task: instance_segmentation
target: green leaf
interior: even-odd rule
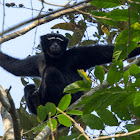
[[[90,85],[91,85],[91,80],[87,75],[87,73],[83,70],[77,70],[79,74],[83,79],[84,82]]]
[[[133,114],[139,118],[140,116],[140,106],[136,107],[135,107],[131,105],[130,108],[131,106],[130,110]],[[138,121],[139,121],[139,120],[138,119]],[[138,124],[139,124],[139,123],[138,122]]]
[[[135,83],[133,85],[136,89],[136,87],[139,88],[140,88],[140,79],[138,79],[140,78],[136,79]],[[136,77],[137,77],[137,76],[136,75]]]
[[[69,46],[73,46],[72,47],[80,43],[84,35],[85,31],[87,27],[87,26],[84,20],[81,20],[77,23],[79,24],[75,24],[74,33],[71,37],[71,35],[67,33],[66,36],[70,39]],[[70,29],[68,28],[67,28],[68,30]],[[72,30],[73,32],[73,29]]]
[[[127,53],[127,48],[123,46],[126,46],[126,44],[117,44],[114,49],[113,55],[113,59],[114,57],[116,61],[117,60],[120,58],[124,59],[124,55],[126,59]],[[124,53],[126,54],[123,54]]]
[[[23,108],[24,104],[21,104],[20,108],[18,109],[17,110],[19,116],[21,129],[27,130],[31,130],[32,128],[37,126],[39,123],[38,119],[37,121],[37,116],[30,114],[29,115],[29,111],[28,113],[25,108],[24,106]]]
[[[97,130],[102,129],[103,131],[104,127],[102,120],[96,116],[91,114],[89,114],[81,116],[83,121],[84,121],[86,125],[87,125],[92,129],[99,129]]]
[[[132,124],[127,124],[126,126],[125,124],[125,128],[129,131],[127,132],[130,132],[140,129],[140,126],[138,125],[139,126]],[[140,138],[138,133],[136,133],[132,135],[129,135],[127,139],[123,139],[126,140],[130,140],[128,139],[135,140],[139,140],[139,138]],[[137,123],[139,124],[139,122]],[[126,138],[125,136],[124,138]],[[138,119],[138,121],[139,121],[139,120]],[[120,138],[120,140],[121,140],[121,139]]]
[[[94,0],[90,2],[93,6],[95,6],[103,8],[112,8],[118,6],[120,6],[120,0]]]
[[[46,128],[46,124],[44,123],[40,123],[42,124],[38,124],[37,128],[36,126],[33,128],[31,129],[36,133],[37,133],[43,130],[44,128],[45,126]],[[24,121],[24,123],[25,123],[25,122]],[[27,123],[27,122],[26,121],[26,123]]]
[[[71,100],[71,94],[65,94],[67,95],[63,96],[58,105],[58,107],[61,111],[65,111],[70,104]],[[58,113],[60,113],[59,110]]]
[[[140,69],[139,66],[135,65],[137,64],[132,64],[129,70],[131,75],[135,76],[136,75],[140,73]]]
[[[131,40],[129,47],[127,45],[127,41],[124,40],[125,43],[123,44],[116,44],[113,55],[113,58],[115,58],[115,60],[122,59],[123,59],[123,60],[127,58],[127,57],[130,53],[130,52],[136,48],[137,42],[132,42]],[[129,49],[129,53],[128,51]]]
[[[121,99],[117,102],[120,102],[120,104],[117,104],[116,102],[117,108],[118,106],[121,110],[121,108],[126,108],[131,104],[132,104],[134,97],[135,99],[135,94],[137,93],[136,88],[132,86],[127,86],[129,87],[124,88],[124,94],[123,92]]]
[[[74,133],[75,134],[69,135],[69,136],[63,136],[60,138],[60,140],[76,140],[77,137],[80,135],[80,133]],[[75,138],[75,139],[74,139]]]
[[[83,110],[84,114],[88,114],[95,110],[97,110],[103,107],[104,108],[106,108],[109,104],[110,106],[110,101],[108,104],[107,100],[112,96],[113,92],[108,90],[109,89],[102,89],[100,90],[95,92],[94,94],[87,98],[87,100],[85,100],[85,105]]]
[[[107,17],[108,18],[110,18],[116,21],[128,21],[129,17],[128,16],[128,9],[115,9],[110,12],[109,13]]]
[[[115,112],[118,116],[120,119],[125,120],[129,120],[131,119],[130,114],[128,108],[128,107],[133,101],[133,99],[135,95],[135,91],[131,90],[133,91],[129,91],[129,87],[128,89],[127,87],[128,90],[124,89],[126,90],[121,90],[123,91],[118,94],[116,94],[117,99],[114,100],[116,101],[112,103],[111,108],[112,112]]]
[[[117,22],[113,20],[112,21],[109,17],[108,19],[107,17],[109,13],[104,12],[106,11],[101,12],[97,11],[92,11],[91,13],[93,16],[95,18],[102,23],[105,23],[109,25],[116,26],[117,26]],[[101,18],[102,17],[104,18]]]
[[[98,19],[98,15],[100,17],[105,17],[109,14],[108,13],[97,11],[91,11],[91,13],[94,17],[94,14]]]
[[[24,80],[24,76],[23,78],[22,76],[21,81],[24,86],[25,86],[30,82],[27,82]]]
[[[125,59],[130,52],[136,48],[139,41],[140,28],[140,24],[137,22],[133,24],[132,23],[130,32],[131,36],[129,46],[129,48],[127,44],[128,44],[128,32],[129,32],[128,28],[127,28],[118,35],[115,41],[116,43],[116,48],[115,46],[113,57],[116,59]],[[120,55],[115,55],[118,54]],[[129,53],[128,51],[129,49]]]
[[[91,84],[87,83],[86,83],[83,81],[77,81],[65,87],[64,90],[65,93],[75,93],[79,91],[87,91],[91,89]]]
[[[39,87],[40,85],[40,79],[38,78],[33,78],[33,82],[34,81],[36,86]]]
[[[46,119],[47,115],[45,107],[42,105],[40,105],[37,109],[37,115],[41,121],[44,121]]]
[[[83,115],[83,112],[78,110],[71,110],[66,112],[67,114],[76,115]]]
[[[56,112],[56,108],[55,104],[48,102],[45,104],[45,109],[47,114],[49,117],[54,116]],[[49,113],[51,113],[51,116],[49,116]]]
[[[110,105],[111,105],[111,111],[116,113],[118,116],[120,118],[124,120],[130,119],[130,114],[128,108],[129,105],[133,103],[133,100],[135,96],[136,90],[137,89],[130,87],[126,87],[128,88],[123,89],[119,87],[114,87],[107,89],[101,89],[95,92],[94,93],[94,94],[84,100],[83,104],[85,104],[84,108],[83,109],[83,114],[89,114],[94,111],[101,111],[105,109]]]
[[[112,10],[112,11],[108,13],[107,18],[110,18],[116,21],[128,21],[129,17],[128,16],[128,9],[116,9]],[[137,22],[139,17],[138,18],[138,14],[137,14],[132,10],[130,11],[131,17],[131,24]]]
[[[108,73],[107,78],[107,82],[111,85],[113,85],[115,83],[120,82],[118,81],[122,78],[123,70],[123,64],[121,60],[117,60],[119,61],[115,61],[113,65],[111,67]]]
[[[60,123],[65,126],[70,127],[72,123],[70,119],[66,116],[62,114],[61,114],[57,116],[59,123]]]
[[[107,125],[112,126],[118,126],[119,124],[116,117],[114,117],[116,116],[111,113],[113,112],[110,112],[110,111],[106,109],[102,109],[102,110],[97,111],[97,113],[100,117],[103,122]]]
[[[54,131],[56,130],[57,126],[57,121],[54,119],[49,119],[51,120],[47,121],[47,125],[50,126],[48,127]]]
[[[104,109],[105,109],[110,105],[114,107],[112,111],[118,113],[120,113],[119,117],[120,115],[123,118],[125,115],[125,118],[130,118],[130,115],[127,108],[128,108],[128,105],[132,103],[133,99],[133,95],[134,96],[136,91],[135,91],[132,89],[131,88],[129,92],[129,88],[125,89],[126,90],[119,88],[121,87],[113,87],[109,89],[102,89],[98,91],[94,92],[94,94],[87,98],[84,102],[85,105],[83,110],[83,114],[88,114],[94,111],[94,110],[97,111]],[[125,112],[127,113],[122,113],[121,109],[122,110],[126,110]],[[132,96],[129,96],[130,95]]]
[[[124,81],[125,86],[127,86],[127,85],[129,78],[130,73],[128,69],[127,71],[125,71],[123,75]]]
[[[140,92],[139,92],[135,94],[135,97],[133,101],[134,107],[136,107],[140,106]]]
[[[53,29],[62,29],[67,30],[74,31],[76,27],[76,24],[70,23],[61,23],[57,24],[50,28]]]
[[[102,83],[104,79],[104,74],[105,74],[104,70],[102,66],[95,66],[95,69],[94,73],[97,79],[99,79],[101,84],[102,84]]]

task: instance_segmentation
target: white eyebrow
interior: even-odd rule
[[[60,40],[61,41],[65,41],[61,38],[57,37],[56,39]]]
[[[55,38],[56,37],[51,37],[49,38],[48,39],[48,40],[59,39],[57,40],[64,41],[62,38],[57,37]]]
[[[56,37],[52,37],[48,38],[48,40],[56,39],[54,38]]]

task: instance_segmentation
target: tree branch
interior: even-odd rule
[[[13,126],[14,130],[14,134],[15,140],[21,140],[20,125],[20,121],[17,113],[13,99],[12,99],[10,94],[8,90],[7,95],[8,99],[11,106],[10,110],[9,111],[10,114],[12,118]]]
[[[0,99],[1,103],[0,105],[1,115],[3,119],[3,123],[5,128],[4,138],[5,136],[7,140],[7,136],[9,140],[9,132],[10,134],[10,138],[14,136],[13,140],[21,140],[21,136],[20,132],[19,121],[18,115],[16,111],[14,103],[9,92],[11,88],[11,86],[8,91],[7,89],[7,94],[5,90],[3,90],[3,89],[0,85]]]
[[[11,107],[9,102],[7,98],[7,93],[6,95],[5,89],[4,91],[1,85],[0,86],[0,102],[1,102],[3,107],[8,111],[9,111]]]
[[[6,140],[14,140],[14,132],[12,120],[10,113],[3,107],[1,103],[0,104],[0,113],[2,118],[4,129],[4,134],[3,139]]]
[[[4,129],[4,139],[9,140],[14,140],[14,132],[12,120],[10,113],[8,111],[10,110],[11,106],[7,98],[7,94],[6,93],[3,89],[1,85],[0,86],[0,111],[2,118]]]
[[[46,140],[51,133],[51,130],[47,125],[36,137],[34,140]]]
[[[0,39],[0,44],[2,44],[2,43],[7,41],[11,39],[13,39],[19,36],[24,34],[37,26],[38,26],[45,23],[53,20],[59,17],[68,13],[71,13],[77,11],[75,9],[81,9],[91,6],[93,5],[88,4],[90,3],[82,5],[81,4],[89,2],[89,0],[85,1],[83,1],[79,3],[68,7],[62,8],[53,12],[49,12],[51,13],[41,15],[26,21],[13,27],[9,29],[4,31],[5,32],[0,33],[0,36],[2,36],[7,33],[12,31],[20,27],[29,23],[33,22],[33,23],[26,27],[21,30],[18,31],[8,35],[1,38]],[[46,17],[45,19],[40,19],[43,18]],[[75,7],[76,8],[74,9],[72,8]],[[81,5],[80,6],[78,6],[76,5]],[[78,7],[76,7],[74,6],[77,6]]]

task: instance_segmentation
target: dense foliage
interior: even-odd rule
[[[21,127],[26,131],[32,129],[34,133],[31,132],[24,135],[24,138],[29,138],[33,139],[34,135],[35,135],[44,128],[46,124],[53,130],[56,130],[58,122],[63,125],[69,127],[73,124],[72,123],[71,119],[58,110],[58,108],[62,111],[69,115],[73,115],[78,116],[78,122],[84,127],[85,125],[89,127],[88,129],[97,130],[100,132],[96,135],[107,135],[104,130],[109,126],[111,127],[114,126],[115,128],[113,133],[110,134],[129,132],[140,128],[140,124],[139,120],[140,116],[140,69],[138,65],[132,64],[129,69],[124,68],[124,64],[125,65],[132,61],[123,62],[123,60],[127,58],[128,54],[134,49],[139,46],[140,36],[140,0],[131,1],[127,0],[94,0],[90,2],[93,6],[93,7],[86,9],[81,13],[77,12],[65,15],[59,18],[63,18],[68,22],[56,24],[52,29],[61,29],[65,30],[72,31],[72,34],[66,32],[66,36],[70,39],[69,47],[80,45],[87,45],[100,43],[101,44],[114,44],[115,48],[113,56],[114,58],[113,63],[102,66],[97,66],[91,70],[91,69],[87,71],[88,75],[82,70],[78,70],[79,74],[83,77],[83,81],[78,81],[67,86],[64,91],[68,93],[61,100],[57,108],[54,104],[48,103],[44,106],[40,106],[37,111],[38,114],[37,121],[35,116],[28,114],[25,110],[24,104],[24,100],[21,101],[21,106],[19,110],[18,110],[21,122]],[[76,107],[71,110],[68,109],[71,101],[71,95],[78,91],[83,91],[87,92],[90,91],[90,96],[88,95],[81,100],[76,106]],[[79,131],[72,128],[71,135],[67,136],[60,137],[60,139],[71,139],[79,137],[80,133]],[[121,137],[118,139],[130,139],[130,137],[133,139],[140,139],[137,133],[128,137]],[[89,38],[87,32],[92,26],[96,27],[96,33],[90,30],[88,34],[92,34]],[[38,80],[34,78],[34,82],[38,85]],[[44,122],[47,115],[49,116],[48,121]],[[27,84],[23,78],[22,79],[23,84]],[[85,137],[81,136],[80,139],[85,139]],[[93,88],[99,86],[98,90]],[[106,84],[106,88],[101,85]],[[40,45],[36,48],[39,49]]]

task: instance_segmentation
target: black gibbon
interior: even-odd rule
[[[99,65],[107,63],[112,62],[112,58],[114,46],[104,45],[105,46],[99,45],[89,46],[75,47],[71,49],[67,50],[68,42],[69,44],[69,39],[59,34],[52,33],[47,35],[41,36],[41,40],[40,44],[42,48],[43,54],[32,56],[22,60],[14,58],[0,52],[0,66],[9,72],[17,76],[22,76],[41,77],[41,84],[38,90],[35,85],[31,84],[26,86],[24,90],[25,94],[25,99],[30,112],[37,114],[37,107],[40,105],[44,105],[48,102],[52,102],[57,106],[60,100],[64,95],[63,91],[66,86],[74,82],[83,79],[78,75],[77,69],[83,69],[85,70],[96,65]],[[72,99],[71,103],[77,100],[84,92],[79,92],[72,95]],[[129,58],[140,54],[140,47],[130,53]]]

